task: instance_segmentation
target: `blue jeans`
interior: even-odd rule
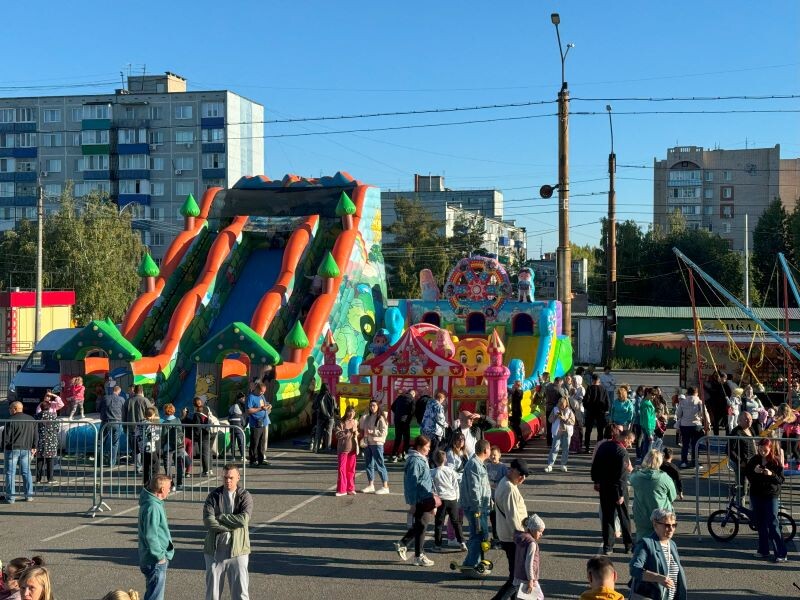
[[[750,495],[751,505],[756,523],[758,534],[758,553],[765,555],[771,554],[769,550],[774,549],[776,558],[781,558],[787,556],[787,550],[784,542],[782,538],[777,517],[779,502],[777,497],[759,497]]]
[[[164,600],[168,562],[167,560],[163,563],[158,563],[150,565],[140,565],[141,572],[145,575],[146,585],[146,589],[142,600]]]
[[[384,459],[384,447],[381,443],[377,445],[369,445],[364,449],[365,461],[365,466],[367,477],[370,484],[375,480],[375,470],[376,468],[384,484],[388,483],[388,475]]]
[[[467,543],[467,554],[464,560],[464,565],[473,567],[477,566],[483,555],[481,543],[489,539],[489,532],[488,513],[482,511],[478,518],[473,511],[465,511],[466,516],[470,533]]]
[[[33,485],[30,467],[30,450],[8,450],[4,452],[5,470],[5,492],[6,500],[10,503],[15,501],[15,480],[17,465],[19,463],[23,481],[25,497],[29,498],[33,496]]]
[[[122,430],[122,425],[115,423],[107,423],[103,436],[103,445],[104,451],[108,443],[110,437],[110,453],[109,466],[113,466],[117,464],[119,450],[119,446]]]
[[[639,457],[640,461],[644,459],[649,451],[652,444],[653,438],[653,434],[643,431],[642,434],[640,450]]]
[[[560,448],[562,452],[561,461],[562,466],[566,466],[568,462],[570,439],[569,433],[565,431],[558,436],[553,438],[552,446],[548,458],[548,465],[553,466]]]

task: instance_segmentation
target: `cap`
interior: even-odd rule
[[[527,463],[524,459],[515,458],[510,462],[510,467],[515,469],[522,475],[528,477],[530,473]]]
[[[545,531],[545,524],[543,520],[536,514],[532,514],[525,520],[525,526],[527,531]]]

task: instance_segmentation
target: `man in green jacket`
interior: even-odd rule
[[[203,522],[207,532],[204,545],[204,555],[206,567],[206,600],[221,600],[226,576],[227,577],[232,599],[249,600],[248,583],[248,567],[250,548],[248,525],[252,515],[253,501],[249,492],[239,486],[240,476],[238,467],[232,464],[223,466],[223,485],[212,491],[206,499],[203,510]]]
[[[164,507],[164,499],[170,494],[171,480],[166,474],[159,474],[151,479],[149,486],[141,491],[139,499],[138,532],[138,548],[140,569],[146,579],[146,588],[143,600],[164,600],[168,562],[173,558],[174,549]]]

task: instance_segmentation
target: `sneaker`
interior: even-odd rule
[[[775,560],[776,563],[781,563],[789,561],[787,556],[782,556],[784,557],[776,557]]]
[[[705,467],[701,464],[697,466],[700,471],[704,470]]]
[[[362,493],[375,493],[375,489],[374,484],[370,483],[369,485],[362,489]]]
[[[446,546],[454,548],[459,548],[460,544],[457,540],[453,539],[449,539]]]
[[[681,462],[679,466],[679,467],[683,469],[688,468],[688,464],[685,462]]]
[[[336,492],[335,495],[336,497],[340,497],[345,496],[348,494],[345,492]]]
[[[407,559],[407,548],[400,542],[394,542],[394,546],[395,550],[401,559],[401,560],[406,561]]]
[[[770,558],[771,555],[768,553],[763,554],[758,552],[755,555],[756,558],[761,559],[765,559]]]
[[[393,463],[397,463],[399,459],[398,456],[393,456],[391,462]]]
[[[467,547],[465,543],[463,541],[460,545],[460,550],[465,552],[467,551]]]
[[[414,558],[413,564],[416,566],[420,566],[429,567],[435,565],[434,561],[427,558],[424,554],[420,554],[419,556]]]
[[[566,465],[562,465],[561,467],[561,471],[564,472],[568,472],[568,467]]]
[[[552,472],[552,467],[553,466],[549,465],[544,468],[544,472],[548,473]]]
[[[388,487],[383,487],[375,491],[376,495],[385,495],[390,493],[390,491]]]
[[[33,497],[29,496],[30,497],[25,497],[24,500],[26,502],[31,502],[35,499]]]

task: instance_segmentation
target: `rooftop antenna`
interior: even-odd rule
[[[123,89],[124,90],[126,86],[125,87],[124,71],[122,70],[120,70],[121,84],[121,89]]]

